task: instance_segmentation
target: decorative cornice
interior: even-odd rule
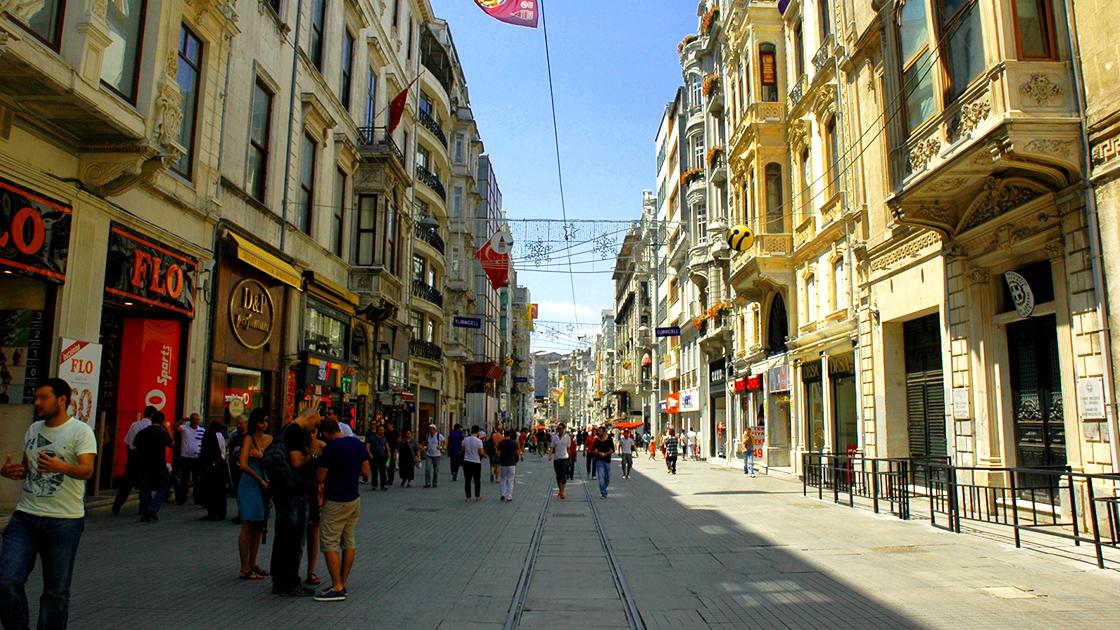
[[[1010,178],[1002,179],[994,177],[988,177],[981,192],[965,213],[957,229],[957,233],[962,233],[1046,193],[1038,184],[1022,178]]]
[[[919,257],[923,251],[940,243],[942,239],[936,232],[926,231],[921,235],[908,241],[904,244],[891,249],[884,254],[872,260],[870,266],[872,271],[880,271],[889,269],[901,261]]]

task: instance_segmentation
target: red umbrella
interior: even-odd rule
[[[616,422],[613,426],[620,429],[635,429],[644,426],[644,421],[623,421],[621,422]]]

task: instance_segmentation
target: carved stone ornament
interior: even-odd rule
[[[1054,240],[1044,244],[1044,249],[1049,259],[1058,259],[1065,255],[1065,248],[1064,243],[1060,240]]]
[[[940,236],[936,233],[927,230],[922,235],[907,242],[903,245],[894,248],[873,260],[871,266],[871,271],[879,271],[889,269],[899,262],[917,257],[924,251],[940,242]]]
[[[906,210],[905,215],[906,219],[923,223],[933,223],[946,226],[951,225],[953,213],[953,208],[946,206],[940,206],[936,204],[929,204]]]
[[[82,152],[79,165],[79,177],[85,188],[102,197],[111,197],[119,194],[154,175],[171,164],[178,156],[169,153],[147,140],[133,143],[92,148],[89,152]]]
[[[988,284],[990,281],[990,272],[987,268],[978,268],[970,269],[966,274],[969,284]]]
[[[184,115],[181,108],[182,96],[177,83],[170,75],[166,75],[160,83],[157,99],[157,141],[163,146],[176,151],[181,155],[185,152],[178,142],[181,127]]]
[[[1053,81],[1046,74],[1038,73],[1032,73],[1027,80],[1020,87],[1020,93],[1027,97],[1032,98],[1038,106],[1050,101],[1054,97],[1061,96],[1063,92],[1061,87]]]
[[[91,13],[96,16],[104,19],[107,15],[107,8],[108,0],[93,0],[91,6]]]
[[[940,140],[935,137],[930,137],[918,143],[909,151],[907,161],[908,169],[908,174],[919,172],[925,168],[940,149]]]
[[[960,190],[966,186],[970,178],[967,176],[950,176],[943,177],[929,186],[930,191],[942,193]]]
[[[1037,184],[1021,178],[1012,178],[1002,179],[994,177],[987,177],[983,189],[965,213],[957,231],[964,232],[1023,204],[1043,194],[1045,190]]]
[[[1036,139],[1026,143],[1026,149],[1028,152],[1052,155],[1068,155],[1073,145],[1073,141],[1067,140],[1045,139]]]
[[[950,136],[955,141],[972,133],[991,113],[991,101],[984,99],[963,105],[949,123]]]
[[[8,44],[9,40],[9,35],[6,31],[0,30],[0,56],[4,55],[7,51]]]

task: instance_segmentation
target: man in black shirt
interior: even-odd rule
[[[142,522],[150,522],[158,519],[158,512],[169,491],[170,482],[166,458],[168,449],[173,446],[172,438],[164,425],[165,415],[159,411],[154,411],[151,415],[151,424],[137,433],[133,442],[135,449],[136,475],[139,482],[140,513]]]
[[[520,458],[520,450],[516,433],[512,429],[505,431],[505,437],[497,446],[500,469],[500,490],[501,500],[511,502],[517,464]]]
[[[608,497],[608,488],[610,479],[611,459],[615,449],[614,443],[612,439],[605,429],[600,427],[592,448],[592,452],[595,458],[595,466],[599,483],[599,487],[602,499]]]
[[[275,530],[270,569],[273,580],[273,593],[294,596],[311,596],[315,592],[300,585],[299,572],[308,519],[307,487],[314,474],[321,444],[311,439],[317,432],[321,419],[317,407],[311,406],[304,410],[283,429],[277,438],[289,452],[289,460],[295,476],[294,488],[288,489],[273,488],[273,499],[276,511]],[[320,448],[312,449],[313,441]]]
[[[392,486],[394,482],[394,473],[397,466],[397,453],[400,437],[400,433],[393,421],[388,421],[384,433],[388,449],[390,461],[387,468],[388,480],[388,485]]]

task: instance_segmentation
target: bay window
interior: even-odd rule
[[[765,177],[767,212],[767,232],[773,234],[785,233],[781,166],[776,163],[769,163],[765,170]]]
[[[57,51],[61,42],[62,23],[65,6],[65,0],[43,0],[36,3],[26,3],[17,8],[13,7],[9,14],[11,18],[29,31],[36,37]]]
[[[1054,59],[1053,24],[1053,17],[1051,0],[1013,0],[1012,6],[1015,22],[1017,47],[1020,59]]]
[[[146,0],[122,0],[108,3],[106,11],[106,19],[109,29],[109,43],[103,53],[101,72],[101,81],[131,102],[136,99],[137,73],[143,37],[146,8]]]

